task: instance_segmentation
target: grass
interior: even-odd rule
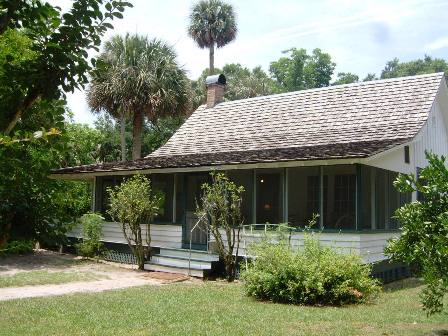
[[[427,318],[418,302],[418,294],[421,288],[408,281],[399,287],[389,287],[373,304],[342,307],[307,307],[258,302],[244,295],[242,285],[207,282],[202,284],[175,284],[164,286],[149,286],[97,293],[68,295],[64,296],[0,302],[0,335],[64,335],[68,332],[74,335],[257,335],[414,335],[448,335],[448,322],[447,315],[440,315]]]
[[[17,287],[34,285],[59,284],[80,281],[90,281],[102,279],[105,277],[103,276],[89,272],[67,272],[57,271],[35,270],[34,271],[20,272],[13,275],[6,275],[0,276],[0,288],[9,287]]]

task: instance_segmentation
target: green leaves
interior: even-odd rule
[[[10,93],[11,97],[16,97],[16,104],[5,104],[5,120],[0,120],[0,130],[8,130],[14,128],[17,120],[33,106],[37,96],[46,99],[56,99],[77,88],[82,87],[87,83],[86,73],[91,69],[88,54],[88,50],[97,48],[100,44],[101,38],[107,30],[112,28],[110,21],[116,18],[123,18],[122,13],[126,7],[131,7],[130,3],[122,1],[100,0],[80,0],[74,1],[72,7],[68,12],[61,14],[60,9],[47,3],[43,4],[36,0],[30,1],[24,0],[10,1],[0,0],[0,8],[6,8],[6,12],[2,12],[0,19],[0,34],[13,30],[29,38],[29,50],[33,52],[34,56],[32,60],[24,63],[22,67],[4,67],[5,75],[14,84]],[[107,12],[103,14],[101,10],[102,5]]]
[[[411,175],[400,175],[394,183],[395,187],[401,192],[417,192],[423,195],[422,200],[408,204],[398,209],[395,215],[402,227],[402,233],[400,237],[390,242],[385,252],[395,260],[403,261],[416,266],[428,286],[421,295],[424,308],[429,314],[440,313],[443,308],[443,297],[448,291],[448,171],[445,158],[437,156],[431,153],[425,153],[429,165],[421,170],[418,177]]]

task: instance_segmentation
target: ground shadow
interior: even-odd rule
[[[23,271],[39,270],[40,269],[52,268],[56,269],[61,268],[65,268],[68,266],[81,264],[82,260],[77,259],[73,256],[67,255],[60,255],[53,252],[47,251],[38,251],[32,254],[6,256],[0,258],[0,274],[4,272],[8,272],[12,270]]]
[[[408,278],[396,281],[386,284],[382,287],[385,292],[393,292],[402,290],[406,289],[415,288],[423,285],[424,284],[422,280],[418,278]]]

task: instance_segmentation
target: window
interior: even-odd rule
[[[404,146],[404,162],[408,164],[410,163],[410,151],[409,146]]]
[[[420,177],[422,168],[418,167],[416,169],[417,180],[419,183],[425,185]],[[424,201],[424,194],[421,192],[417,190],[416,195],[417,201],[422,202]]]
[[[161,199],[161,204],[160,208],[159,213],[154,219],[154,223],[172,223],[173,219],[173,190],[174,176],[171,174],[151,174],[150,177],[152,185],[152,189],[156,192]]]
[[[253,221],[253,170],[232,170],[227,172],[228,177],[238,186],[243,186],[245,190],[242,195],[242,203],[241,208],[244,221],[244,224],[254,224]]]
[[[313,214],[320,214],[320,167],[301,167],[299,168],[288,168],[288,221],[289,225],[297,227],[303,227],[307,226],[312,218]]]
[[[351,165],[350,166],[340,165],[338,166],[332,166],[324,167],[323,170],[324,178],[327,179],[328,188],[328,192],[324,194],[324,212],[323,210],[324,226],[325,229],[352,230],[356,229],[356,173],[355,166]]]
[[[397,191],[392,182],[398,177],[398,173],[381,169],[376,169],[376,176],[375,180],[376,186],[376,195],[375,199],[376,207],[376,229],[398,229],[399,224],[394,217],[393,219],[395,211],[406,203],[410,202],[412,196],[408,193],[403,194]]]
[[[256,223],[261,224],[267,223],[276,224],[283,222],[283,170],[279,169],[261,169],[256,171]]]
[[[101,213],[104,218],[108,221],[112,220],[110,216],[107,211],[109,210],[110,206],[110,196],[109,189],[121,184],[121,181],[124,179],[120,176],[110,176],[105,177],[96,177],[96,193],[95,210]]]

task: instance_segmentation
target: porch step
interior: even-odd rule
[[[190,251],[188,249],[184,249],[170,248],[161,247],[160,250],[159,255],[161,256],[174,257],[178,257],[188,259],[190,255]],[[191,253],[191,258],[197,260],[208,261],[212,262],[213,261],[219,261],[219,256],[205,251],[192,250]]]
[[[188,258],[175,257],[159,255],[154,255],[151,259],[151,263],[170,266],[181,267],[187,267],[188,269],[188,265],[189,261]],[[211,263],[212,262],[204,260],[192,259],[190,261],[190,268],[205,269],[211,269]]]
[[[191,251],[191,257],[190,255],[190,251],[186,249],[166,248],[160,248],[160,252],[152,256],[151,260],[145,264],[145,269],[153,271],[157,271],[175,273],[189,275],[197,277],[204,277],[204,273],[211,271],[213,262],[219,261],[219,256],[205,251],[196,251],[198,250]]]

